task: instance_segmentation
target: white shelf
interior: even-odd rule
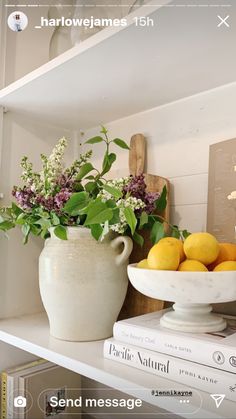
[[[154,27],[135,27],[132,14],[128,17],[129,27],[121,28],[107,28],[89,39],[7,87],[0,92],[0,106],[48,122],[68,128],[88,128],[180,99],[236,80],[236,54],[232,53],[235,47],[234,42],[236,38],[236,25],[232,24],[230,28],[217,27],[219,10],[214,7],[172,7],[170,0],[162,0],[162,6],[154,6],[156,1],[137,10],[135,14],[141,16],[150,16],[154,21]],[[230,7],[232,17],[236,5]],[[226,12],[221,7],[221,13]]]
[[[0,340],[37,356],[42,357],[52,362],[74,371],[85,376],[135,397],[140,397],[145,401],[158,406],[171,412],[179,412],[182,416],[188,418],[191,412],[198,410],[201,398],[202,406],[198,412],[198,418],[220,418],[223,412],[225,418],[232,418],[236,408],[236,404],[228,401],[224,401],[223,406],[220,410],[216,409],[212,400],[208,394],[200,391],[195,392],[190,404],[180,408],[179,399],[166,397],[154,398],[151,394],[151,389],[157,389],[161,390],[168,389],[176,389],[182,390],[188,387],[144,372],[103,358],[102,352],[103,348],[103,341],[77,343],[61,341],[54,338],[49,335],[49,327],[47,318],[44,312],[39,314],[24,316],[18,318],[6,319],[0,321]]]

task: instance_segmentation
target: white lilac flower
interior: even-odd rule
[[[126,207],[127,207],[131,208],[134,212],[145,208],[145,203],[140,199],[130,196],[131,197],[121,199],[117,202],[117,206],[120,210],[119,215],[120,220],[119,223],[110,226],[111,230],[112,230],[120,234],[123,234],[128,226],[125,215],[124,211]]]
[[[42,183],[43,181],[44,187],[44,193],[46,196],[51,194],[54,190],[55,185],[56,181],[63,171],[63,167],[62,163],[66,147],[67,147],[67,140],[63,137],[54,148],[50,156],[48,157],[42,154],[41,153],[41,158],[43,166],[43,169],[40,173],[40,179]]]
[[[230,195],[227,196],[227,199],[230,200],[235,200],[236,198],[236,191],[232,191]]]
[[[114,187],[123,193],[123,191],[125,187],[130,181],[130,177],[123,177],[125,178],[121,178],[107,181],[106,184],[107,185],[113,187]],[[105,202],[111,199],[114,199],[114,197],[109,193],[103,189],[102,189],[100,193],[99,192],[98,197],[102,199],[103,202]]]
[[[27,187],[29,187],[32,191],[36,192],[41,190],[42,186],[42,182],[40,180],[40,175],[37,173],[33,172],[33,166],[31,162],[29,162],[28,157],[24,156],[21,161],[21,166],[23,170],[21,177]]]
[[[88,160],[90,160],[92,156],[92,150],[89,150],[89,151],[79,156],[79,159],[75,160],[72,164],[68,169],[66,169],[65,173],[71,180],[75,180],[79,172],[82,165],[88,162]]]

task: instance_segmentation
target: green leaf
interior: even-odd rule
[[[129,151],[130,147],[126,144],[126,142],[121,139],[117,138],[116,137],[113,141],[115,144],[123,149],[128,149]]]
[[[142,247],[144,243],[144,240],[142,236],[136,232],[134,232],[133,238],[136,243]]]
[[[23,213],[23,210],[19,207],[13,202],[12,203],[12,210],[14,214],[14,215],[18,217],[19,215]]]
[[[90,225],[99,223],[99,224],[103,223],[112,219],[113,213],[111,209],[108,208],[95,215],[92,217],[89,213],[87,216],[86,220],[84,224],[86,227],[86,225]]]
[[[97,136],[93,137],[86,141],[85,144],[93,144],[102,142],[105,140],[100,136]]]
[[[124,213],[127,223],[129,226],[131,230],[132,235],[134,234],[137,223],[137,220],[133,210],[129,207],[125,207],[124,212]]]
[[[144,228],[142,227],[147,224],[149,220],[148,219],[148,214],[144,211],[141,213],[139,225],[139,229],[140,229]]]
[[[0,225],[0,230],[6,231],[11,229],[15,227],[14,223],[10,221],[4,220],[6,221],[1,222]]]
[[[119,208],[114,208],[113,211],[113,216],[111,220],[109,222],[110,225],[118,224],[120,221],[120,212]]]
[[[109,156],[108,158],[109,154],[107,152],[106,150],[106,152],[103,159],[102,167],[103,171],[102,174],[104,171],[109,165]]]
[[[109,162],[111,166],[112,166],[112,165],[116,160],[116,154],[114,153],[110,153],[108,157]]]
[[[38,236],[39,236],[41,232],[41,228],[40,228],[33,224],[33,225],[30,226],[30,231],[33,235]]]
[[[164,186],[162,192],[160,196],[155,202],[155,207],[157,211],[162,212],[166,208],[167,202],[167,190],[166,186]]]
[[[182,236],[181,235],[180,231],[176,228],[172,228],[171,237],[173,237],[178,239]]]
[[[105,135],[109,132],[108,131],[105,127],[101,125],[101,131],[100,132]]]
[[[106,201],[106,204],[108,208],[114,208],[119,209],[117,208],[116,207],[116,202],[114,200],[110,199]]]
[[[102,226],[99,224],[95,224],[91,225],[91,233],[94,238],[98,241],[100,238],[102,234],[103,230]]]
[[[27,215],[24,213],[20,213],[15,222],[17,226],[18,225],[22,225],[26,223],[27,221]]]
[[[97,186],[96,182],[88,182],[85,186],[85,188],[86,192],[91,193],[95,190]]]
[[[84,191],[84,188],[80,181],[74,181],[73,188],[73,190],[74,194],[75,192],[79,192]]]
[[[158,243],[159,240],[164,237],[165,232],[164,231],[164,224],[158,221],[156,221],[153,225],[151,232],[151,236],[150,237],[153,244],[154,244]]]
[[[192,234],[187,230],[183,230],[182,233],[183,238],[185,239],[190,235]]]
[[[63,209],[63,211],[64,211],[72,216],[76,216],[79,215],[79,211],[84,208],[85,208],[89,201],[89,197],[87,192],[83,191],[81,192],[74,193],[66,203]]]
[[[116,159],[116,155],[113,153],[108,154],[107,151],[104,156],[102,168],[103,169],[101,175],[102,176],[110,170],[112,165]]]
[[[41,208],[40,208],[37,210],[37,214],[42,218],[48,218],[50,217],[49,213],[45,211]]]
[[[58,216],[53,212],[51,213],[52,221],[53,225],[56,226],[60,224],[60,220]]]
[[[59,239],[63,240],[67,240],[67,231],[65,227],[61,225],[58,225],[56,228],[55,226],[54,233]]]
[[[113,212],[111,208],[107,208],[106,204],[100,201],[95,201],[89,208],[88,210],[86,219],[84,225],[86,226],[94,224],[101,224],[112,219],[113,215]]]
[[[85,163],[80,169],[80,170],[77,177],[76,176],[76,180],[80,181],[81,180],[90,172],[94,169],[93,165],[90,163]]]
[[[122,196],[122,192],[118,189],[109,185],[104,184],[103,187],[103,189],[113,196],[117,199],[120,199]]]
[[[1,208],[1,213],[10,217],[12,217],[12,209],[8,207],[6,208]]]
[[[43,239],[45,239],[49,237],[49,233],[48,230],[43,229],[42,231],[41,229],[40,237]]]
[[[30,231],[30,226],[29,224],[25,224],[22,226],[22,230],[21,228],[24,237],[23,242],[23,244],[27,244]]]
[[[51,221],[48,219],[42,218],[35,222],[36,225],[39,225],[43,228],[41,229],[48,230],[51,226]],[[28,224],[23,224],[26,225]]]

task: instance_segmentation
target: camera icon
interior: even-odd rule
[[[17,397],[15,397],[14,400],[14,407],[18,407],[16,408],[22,407],[26,407],[27,401],[25,397],[19,396]]]

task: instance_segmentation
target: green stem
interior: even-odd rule
[[[104,133],[106,145],[107,147],[107,154],[109,154],[109,147],[110,143],[107,133]]]

